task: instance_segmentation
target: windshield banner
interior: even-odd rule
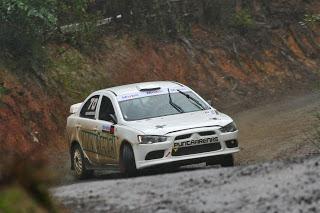
[[[170,90],[170,93],[177,93],[178,91],[179,90],[183,92],[187,92],[191,91],[189,88],[185,87],[174,87],[176,88],[163,88],[155,90],[145,91],[140,91],[132,93],[125,94],[120,96],[117,96],[117,99],[119,102],[124,101],[140,98],[152,96],[159,95],[168,94],[168,89]]]

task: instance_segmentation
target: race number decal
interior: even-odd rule
[[[90,111],[95,111],[97,104],[99,99],[97,98],[93,98],[89,101],[91,102],[87,110]]]

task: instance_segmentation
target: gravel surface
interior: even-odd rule
[[[181,171],[174,173],[141,177],[128,179],[108,179],[85,182],[59,187],[52,190],[53,195],[61,201],[74,212],[172,212],[320,212],[320,156],[306,159],[300,159],[293,161],[272,162],[256,165],[227,168],[212,168]]]
[[[52,189],[52,194],[68,208],[75,212],[155,212],[159,213],[174,212],[320,212],[320,161],[319,148],[320,142],[312,140],[315,128],[320,123],[315,117],[316,112],[320,112],[320,92],[296,97],[289,97],[279,102],[266,105],[245,111],[234,115],[240,129],[240,142],[242,149],[236,156],[238,166],[233,168],[226,168],[206,167],[202,165],[185,167],[169,173],[152,172],[140,177],[122,180],[118,174],[101,175],[89,181],[84,182],[66,181],[72,184]],[[301,156],[293,160],[285,160],[285,158]]]

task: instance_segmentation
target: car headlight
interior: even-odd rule
[[[233,132],[237,131],[237,128],[235,123],[233,122],[221,128],[220,129],[221,132],[224,133]]]
[[[167,137],[166,136],[162,136],[148,135],[139,135],[138,138],[139,143],[142,144],[150,144],[163,142],[167,141]]]

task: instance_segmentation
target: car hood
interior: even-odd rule
[[[222,113],[218,113],[214,110],[205,110],[207,111],[202,111],[173,115],[162,117],[141,120],[128,122],[125,124],[131,127],[148,135],[165,135],[176,131],[189,129],[202,127],[215,126],[224,126],[234,121],[230,117]]]

